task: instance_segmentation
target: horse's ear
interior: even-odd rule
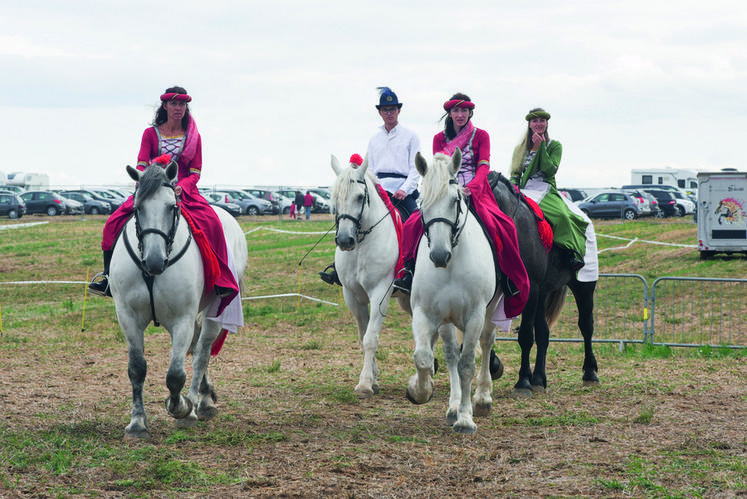
[[[129,165],[126,166],[126,172],[127,170],[129,176],[136,182],[139,182],[140,178],[140,172],[136,169]]]
[[[176,162],[172,160],[169,164],[165,169],[165,172],[167,177],[169,181],[173,181],[176,178],[178,170],[178,166]]]
[[[456,174],[459,170],[461,166],[462,160],[462,155],[461,150],[457,147],[454,152],[452,156],[452,174]]]
[[[365,175],[367,171],[368,165],[368,154],[366,154],[362,164],[357,168],[360,172],[361,177],[362,179]]]
[[[331,154],[331,166],[336,175],[339,176],[342,171],[342,169],[339,163],[339,161],[334,154]]]
[[[427,163],[425,159],[421,154],[419,151],[416,154],[415,161],[415,165],[417,170],[421,176],[425,176],[427,169]]]

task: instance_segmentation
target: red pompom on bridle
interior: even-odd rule
[[[162,166],[166,166],[170,163],[171,159],[171,153],[167,153],[160,156],[159,156],[152,160],[151,164],[157,164]]]
[[[356,166],[361,166],[363,162],[363,158],[358,154],[356,153],[351,156],[349,162],[358,165]]]

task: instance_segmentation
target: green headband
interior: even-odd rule
[[[550,114],[543,110],[539,110],[539,111],[530,112],[530,113],[526,115],[525,119],[527,120],[525,121],[530,121],[535,118],[543,118],[547,120],[551,118]]]

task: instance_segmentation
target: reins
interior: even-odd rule
[[[361,230],[361,221],[366,206],[370,205],[370,201],[368,185],[364,179],[355,180],[351,178],[350,183],[361,183],[364,187],[364,201],[361,205],[360,211],[357,217],[344,213],[335,216],[335,231],[339,230],[339,224],[340,220],[348,219],[352,221],[356,228],[356,240],[357,244],[362,243],[366,236],[372,232],[379,224],[391,216],[391,212],[397,207],[392,203],[392,209],[387,209],[386,213],[375,223],[365,230]]]
[[[468,216],[465,216],[460,228],[459,225],[459,220],[462,213],[462,202],[465,200],[460,190],[458,192],[458,200],[456,212],[456,216],[453,222],[449,219],[444,217],[438,217],[431,219],[426,222],[423,215],[423,210],[421,209],[420,214],[424,232],[430,246],[430,239],[429,228],[436,223],[444,223],[451,227],[451,242],[452,248],[456,247],[459,241],[459,238],[466,224]],[[457,180],[453,178],[449,180],[449,185],[458,184]]]
[[[168,258],[173,249],[173,245],[181,215],[181,203],[177,198],[177,203],[175,207],[172,211],[172,223],[168,235],[159,229],[151,228],[142,229],[139,218],[137,208],[131,218],[134,217],[135,221],[136,236],[138,240],[138,253],[136,253],[129,239],[126,229],[122,231],[123,238],[126,249],[133,262],[140,271],[149,293],[150,304],[154,325],[160,327],[156,314],[153,291],[154,280],[156,276],[148,272],[143,261],[142,253],[143,251],[143,236],[150,234],[155,234],[161,236],[166,242],[167,257],[166,262],[165,269],[170,267],[179,261],[188,250],[192,240],[192,233],[189,229],[187,230],[188,236],[186,241],[178,253],[171,258]],[[165,181],[162,185],[173,190],[175,186]]]

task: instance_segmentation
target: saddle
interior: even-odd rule
[[[503,183],[517,198],[519,202],[523,202],[530,210],[533,214],[535,218],[539,235],[547,253],[552,248],[553,240],[553,233],[551,225],[544,217],[542,210],[536,202],[523,194],[517,186],[513,184],[504,176],[500,172],[490,171],[488,175],[488,181],[490,186],[494,191],[499,182]],[[513,214],[508,215],[513,219]]]

